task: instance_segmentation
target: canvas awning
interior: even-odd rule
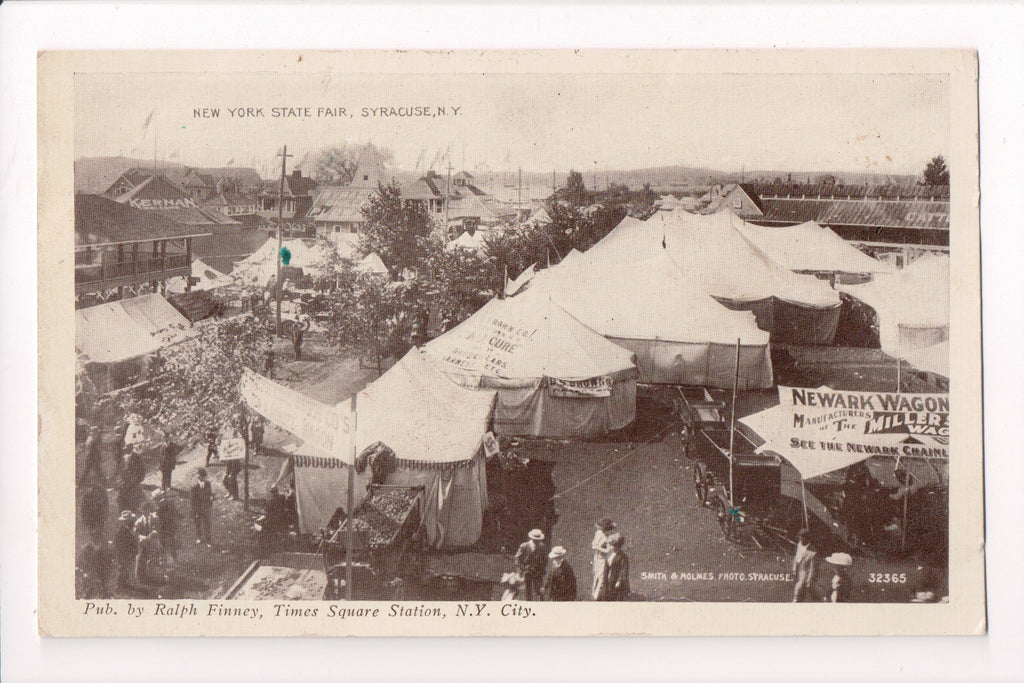
[[[128,314],[118,301],[77,310],[75,314],[75,348],[86,362],[105,363],[115,363],[155,353],[162,347],[159,341],[138,322]]]

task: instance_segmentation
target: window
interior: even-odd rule
[[[733,208],[737,209],[741,209],[742,207],[742,200],[740,199],[735,199],[733,203]]]

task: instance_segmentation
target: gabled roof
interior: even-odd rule
[[[444,182],[435,176],[424,176],[412,183],[403,184],[401,187],[401,195],[403,199],[410,200],[418,200],[443,199],[445,195],[444,186]]]
[[[231,191],[223,191],[207,200],[205,204],[216,206],[234,206],[255,204],[255,198],[242,193]]]
[[[944,201],[896,200],[771,198],[761,200],[765,220],[799,223],[812,221],[825,225],[841,225],[892,228],[905,228],[949,230],[949,203]]]
[[[116,198],[117,203],[126,204],[147,211],[158,213],[184,225],[237,225],[237,222],[205,207],[193,198],[179,185],[161,174],[151,176],[128,192]]]
[[[118,244],[146,240],[173,239],[211,234],[206,230],[178,223],[160,212],[140,210],[99,195],[79,194],[75,196],[75,246]]]
[[[322,189],[315,199],[306,216],[318,223],[344,222],[349,223],[360,223],[366,221],[360,210],[367,205],[375,189],[359,187],[344,187],[327,187]]]

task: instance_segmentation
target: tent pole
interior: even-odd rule
[[[804,523],[804,527],[809,530],[809,518],[807,506],[805,485],[805,481],[801,475],[801,489],[803,508]]]
[[[729,490],[730,508],[735,508],[733,488],[733,463],[735,420],[736,402],[738,387],[739,368],[740,356],[740,346],[741,340],[737,337],[736,352],[736,356],[730,422],[729,457]]]
[[[910,490],[910,481],[911,477],[909,469],[906,471],[905,484],[905,488],[903,504],[903,522],[901,528],[901,553],[906,551],[907,529],[908,510]]]
[[[353,510],[355,463],[357,444],[356,434],[357,426],[357,416],[356,405],[358,392],[353,395],[352,402],[353,427],[352,432],[352,461],[349,465],[347,481],[347,520],[348,532],[346,536],[346,600],[351,602],[353,594],[353,573],[352,569],[354,549],[354,531]]]

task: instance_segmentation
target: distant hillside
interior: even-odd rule
[[[793,183],[815,183],[827,176],[833,176],[840,185],[881,185],[888,184],[911,185],[919,180],[918,176],[855,172],[756,170],[741,172],[725,172],[714,169],[681,165],[672,165],[628,170],[595,171],[580,168],[586,185],[589,189],[603,189],[610,183],[623,184],[632,189],[638,189],[648,182],[657,192],[698,193],[713,184],[736,182],[770,182],[776,178],[786,181],[791,177]],[[113,157],[87,157],[75,161],[75,192],[99,193],[105,191],[126,169],[134,167],[153,168],[153,160],[117,156]],[[518,187],[519,171],[471,170],[477,185],[489,188]],[[522,171],[523,188],[551,189],[552,184],[552,172]],[[199,171],[220,176],[244,173],[256,173],[254,169],[242,167],[224,167],[220,168],[198,168]],[[423,173],[399,169],[389,169],[400,183],[414,182]],[[559,169],[554,174],[554,181],[557,187],[564,187],[569,169]],[[181,163],[162,161],[156,165],[160,169],[179,170],[186,167]],[[298,165],[308,175],[312,169],[308,158]],[[454,173],[462,169],[452,169]]]

